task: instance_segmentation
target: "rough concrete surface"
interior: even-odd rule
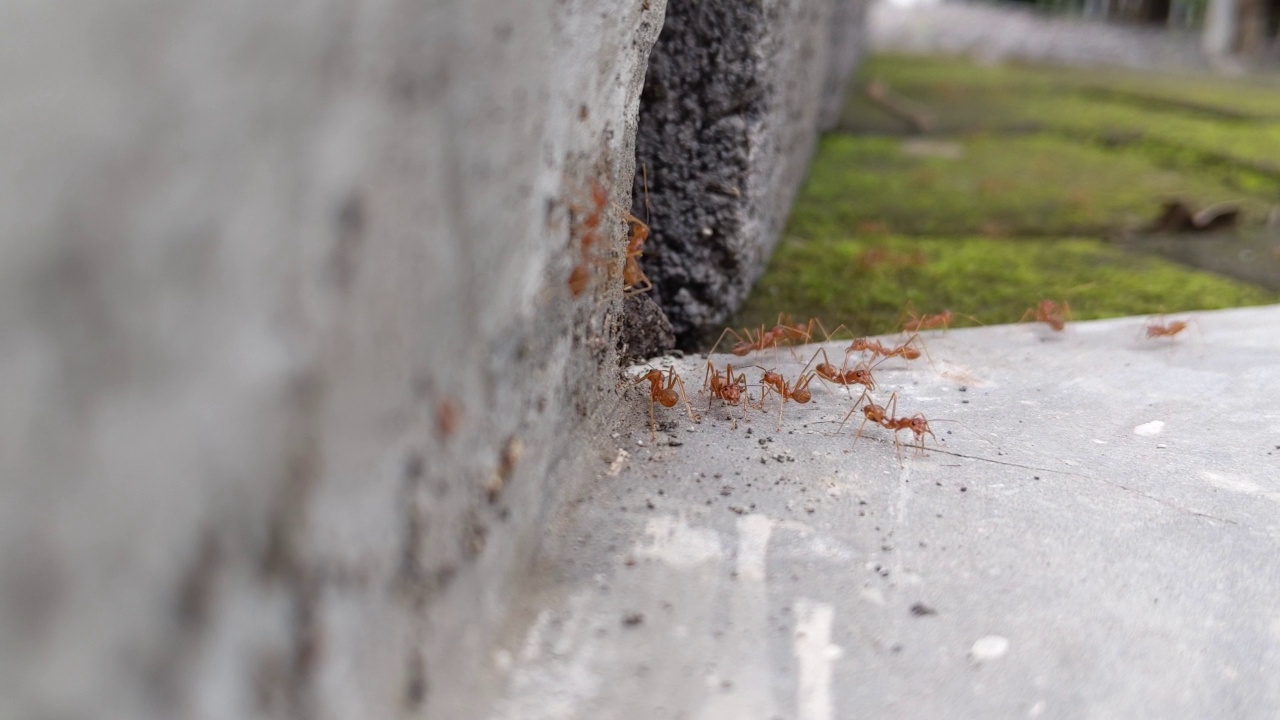
[[[0,13],[0,372],[5,388],[0,430],[0,718],[476,717],[488,702],[481,663],[505,609],[510,571],[521,566],[574,448],[575,429],[609,415],[614,391],[621,260],[640,87],[665,3],[481,0],[282,3],[125,0],[99,4],[6,3]],[[566,283],[575,264],[585,264],[592,282],[575,298]],[[591,214],[598,216],[594,247],[583,249]]]
[[[900,461],[888,431],[870,425],[855,443],[858,416],[836,432],[853,399],[815,381],[809,405],[789,404],[779,427],[775,396],[745,418],[698,392],[705,359],[676,360],[701,421],[659,406],[657,441],[651,441],[647,401],[636,392],[628,420],[598,450],[596,475],[550,527],[522,612],[491,661],[507,675],[506,695],[491,718],[644,718],[829,720],[846,717],[1271,718],[1280,704],[1280,380],[1274,368],[1280,348],[1280,306],[1192,314],[1190,327],[1173,338],[1147,339],[1142,317],[1069,324],[1061,334],[1037,323],[926,333],[927,359],[887,361],[875,369],[878,403],[897,392],[897,415],[925,414],[934,432],[923,455],[905,446]],[[794,379],[813,347],[739,357],[716,355],[713,362],[757,363]],[[754,397],[762,370],[745,367]],[[844,342],[825,346],[838,364]]]
[[[682,346],[692,345],[703,330],[728,318],[763,271],[808,164],[821,118],[830,119],[830,105],[837,103],[859,52],[860,0],[703,0],[682,0],[669,5],[665,25],[652,54],[644,88],[636,157],[646,172],[637,174],[632,211],[653,227],[642,264]],[[842,38],[848,44],[833,50],[833,43]]]

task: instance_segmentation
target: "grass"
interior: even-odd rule
[[[1280,193],[1280,94],[1272,80],[1231,81],[1020,66],[984,67],[953,59],[870,58],[851,88],[840,132],[823,137],[784,234],[764,275],[733,322],[741,328],[771,322],[780,311],[847,325],[857,333],[889,332],[899,325],[907,305],[930,314],[948,308],[988,324],[1014,321],[1041,299],[1068,300],[1076,320],[1277,302],[1276,294],[1251,284],[1123,250],[1108,242],[1154,219],[1164,199],[1180,196],[1196,207],[1229,200],[1243,207],[1245,228],[1259,229]],[[929,108],[937,122],[930,137],[909,137],[904,123],[867,101],[861,90],[872,77],[885,81],[893,91]],[[957,315],[956,325],[973,324]]]

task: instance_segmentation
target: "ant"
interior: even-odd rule
[[[1166,324],[1159,323],[1150,319],[1145,327],[1145,334],[1147,338],[1171,337],[1175,336],[1189,326],[1190,321],[1177,320],[1171,321]]]
[[[708,410],[711,408],[711,399],[718,398],[728,405],[735,405],[742,404],[745,412],[750,397],[744,398],[747,394],[747,384],[744,372],[734,376],[732,365],[726,365],[726,369],[723,374],[716,370],[713,364],[708,360],[706,373],[704,377],[704,388],[710,391]]]
[[[897,396],[895,391],[886,406],[878,406],[871,398],[863,408],[864,419],[855,435],[856,442],[867,422],[873,422],[894,432],[895,447],[901,460],[901,447],[896,434],[902,430],[911,430],[918,444],[918,453],[924,452],[924,435],[928,434],[936,439],[925,416],[920,412],[908,417],[895,417]],[[840,428],[857,409],[857,402],[841,422]],[[869,397],[864,390],[863,397]]]
[[[683,381],[676,373],[674,366],[669,369],[665,377],[665,387],[663,372],[657,369],[651,369],[636,379],[635,384],[639,384],[646,381],[650,382],[650,397],[651,439],[656,439],[656,423],[654,405],[660,404],[667,408],[673,408],[678,401],[683,401],[691,420],[696,422],[699,418],[694,412],[688,402]]]
[[[817,359],[818,355],[822,355],[824,362],[816,364],[814,372],[821,381],[827,381],[847,387],[854,384],[863,385],[866,390],[875,390],[875,382],[871,372],[874,366],[867,367],[866,363],[861,363],[853,369],[838,368],[830,363],[824,348],[819,348],[810,362]]]
[[[869,351],[874,356],[879,356],[885,359],[896,356],[901,357],[905,360],[911,360],[918,359],[921,355],[921,351],[914,348],[909,347],[913,342],[919,339],[918,333],[911,336],[905,343],[896,347],[886,347],[882,343],[864,337],[855,339],[846,350],[846,354],[859,351]]]
[[[1065,301],[1060,303],[1050,300],[1042,300],[1038,305],[1027,309],[1018,322],[1024,322],[1028,316],[1034,315],[1034,321],[1044,322],[1054,330],[1059,332],[1064,330],[1067,319],[1071,317],[1070,305]]]
[[[902,328],[904,332],[915,332],[940,327],[946,332],[954,316],[950,309],[946,309],[941,313],[932,315],[926,314],[917,316],[913,313],[908,313],[908,318],[903,324]]]
[[[912,430],[917,446],[917,454],[925,453],[924,435],[927,434],[933,437],[936,444],[937,438],[930,428],[927,420],[922,413],[917,413],[908,418],[890,418],[882,425],[895,432],[895,444],[898,450],[899,458],[901,460],[901,449],[897,437],[897,433],[902,430]]]
[[[639,265],[638,259],[643,253],[643,245],[650,233],[650,227],[628,211],[623,218],[631,227],[624,263],[623,274],[624,294],[630,295],[643,293],[652,290],[653,286],[651,282]]]
[[[623,284],[624,294],[630,295],[644,293],[653,289],[653,285],[640,266],[638,260],[643,255],[643,246],[650,234],[650,226],[630,212],[626,212],[623,219],[631,226],[623,267]],[[647,165],[641,164],[646,212],[648,218]]]
[[[743,328],[742,335],[730,327],[726,327],[717,340],[709,354],[713,354],[726,335],[731,335],[738,340],[731,351],[734,355],[744,356],[754,351],[761,351],[771,346],[775,348],[781,343],[810,340],[812,336],[812,326],[817,322],[815,318],[802,325],[792,325],[790,319],[784,314],[780,313],[774,327],[766,330],[763,323],[753,336],[753,330]]]
[[[766,389],[771,389],[780,394],[778,428],[781,428],[783,409],[787,400],[792,400],[800,404],[807,404],[812,397],[808,387],[815,376],[815,372],[802,373],[793,384],[789,384],[780,373],[773,371],[765,371],[761,381]],[[763,395],[760,402],[763,403]]]

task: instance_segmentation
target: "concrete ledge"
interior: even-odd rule
[[[1176,338],[1146,338],[1144,317],[1069,324],[1061,334],[1036,323],[923,333],[931,361],[890,359],[875,369],[877,403],[897,393],[897,416],[924,413],[933,431],[924,454],[914,453],[905,430],[900,461],[890,431],[871,424],[854,440],[862,413],[836,432],[858,394],[814,381],[809,404],[788,403],[779,427],[775,395],[747,416],[695,391],[707,360],[688,357],[673,363],[689,384],[702,422],[691,423],[681,409],[659,408],[657,442],[650,437],[648,401],[637,393],[628,418],[600,453],[608,457],[550,532],[538,575],[523,592],[525,622],[504,637],[508,683],[498,717],[729,718],[1216,717],[1226,701],[1237,718],[1269,718],[1280,703],[1280,568],[1279,380],[1274,359],[1280,350],[1280,306],[1188,314],[1195,321]],[[713,363],[760,363],[793,381],[815,347],[737,356],[715,355]],[[825,346],[837,365],[848,342]],[[763,371],[745,367],[750,383]]]

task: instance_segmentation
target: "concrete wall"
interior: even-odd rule
[[[617,248],[625,231],[613,206],[629,203],[637,98],[665,3],[507,0],[277,2],[120,0],[113,3],[4,3],[0,8],[0,372],[5,382],[0,444],[0,718],[470,717],[482,708],[488,637],[504,610],[508,577],[522,564],[583,423],[606,412],[616,391]],[[573,298],[565,282],[580,256],[572,206],[589,207],[593,181],[609,192],[593,287]]]
[[[488,651],[559,492],[586,474],[585,441],[609,426],[618,399],[623,209],[631,200],[636,119],[648,56],[664,19],[664,0],[483,0],[121,1],[0,4],[0,466],[0,718],[481,718],[497,682]],[[787,31],[751,35],[753,65],[786,58],[787,73],[766,82],[765,115],[723,118],[751,130],[736,181],[760,210],[738,215],[760,264],[808,157],[830,38],[829,5],[767,2],[756,20]],[[588,281],[575,293],[568,282],[577,267]]]
[[[845,86],[861,49],[862,0],[671,0],[664,29],[653,52],[643,95],[636,159],[647,168],[648,206],[638,177],[632,212],[649,218],[654,230],[642,264],[682,346],[694,346],[703,333],[727,321],[761,273],[785,222],[814,146],[819,126],[831,126],[839,112]]]

